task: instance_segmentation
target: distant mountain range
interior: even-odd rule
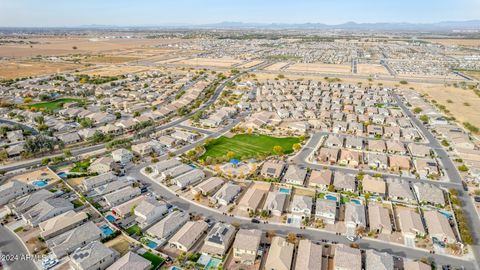
[[[278,23],[272,23],[268,24],[256,23],[230,22],[224,22],[212,24],[195,25],[175,26],[182,28],[199,28],[232,29],[304,29],[327,30],[343,29],[344,30],[370,30],[374,31],[383,30],[396,30],[417,31],[462,30],[480,30],[480,20],[471,20],[469,21],[449,21],[434,23],[363,23],[349,22],[341,24],[331,25],[319,23],[284,24]]]

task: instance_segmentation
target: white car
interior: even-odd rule
[[[355,242],[357,238],[354,236],[348,236],[346,237],[349,241],[354,242]]]
[[[47,258],[42,261],[42,265],[44,269],[49,269],[53,267],[59,263],[59,261],[60,260],[51,258]]]

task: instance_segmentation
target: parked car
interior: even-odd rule
[[[257,223],[258,224],[261,222],[259,220],[254,218],[254,219],[251,220],[252,223]]]

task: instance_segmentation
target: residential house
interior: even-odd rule
[[[296,185],[303,185],[307,174],[307,171],[295,165],[290,165],[287,170],[283,178],[285,182],[286,183]]]
[[[163,172],[171,168],[178,166],[182,164],[179,160],[175,159],[170,159],[162,161],[161,161],[153,165],[153,171],[152,175],[154,176],[158,176],[159,175]]]
[[[148,270],[152,268],[152,263],[148,260],[139,255],[134,252],[130,251],[129,250],[126,254],[117,260],[111,265],[106,269],[109,270],[128,270],[132,269],[139,270]]]
[[[170,246],[174,247],[182,251],[187,252],[191,250],[195,244],[206,232],[208,228],[208,224],[203,221],[187,221],[177,233],[173,235],[169,242]]]
[[[323,170],[312,170],[309,179],[309,186],[311,187],[318,188],[322,190],[327,190],[329,186],[332,182],[332,178],[333,174],[331,170],[325,169]]]
[[[413,184],[413,187],[417,195],[418,200],[422,203],[426,203],[436,205],[441,205],[441,206],[445,205],[445,200],[443,191],[439,188],[438,187],[431,184],[418,182]]]
[[[73,252],[70,256],[70,263],[75,270],[102,270],[107,269],[108,266],[112,265],[119,256],[119,253],[113,249],[109,248],[100,242],[98,241],[93,241],[78,249]]]
[[[66,145],[77,143],[82,141],[82,140],[78,134],[77,132],[70,132],[72,133],[68,133],[62,134],[57,136],[60,141],[61,141]]]
[[[347,235],[355,235],[356,233],[356,229],[359,228],[366,228],[366,221],[365,206],[361,204],[358,204],[351,202],[345,204],[345,225],[347,229]]]
[[[380,205],[369,205],[368,211],[369,215],[369,223],[370,231],[372,231],[376,233],[391,234],[392,232],[392,226],[391,222],[390,213],[388,209]]]
[[[340,152],[340,156],[338,162],[341,165],[357,168],[361,163],[362,159],[362,153],[360,152],[343,149]]]
[[[362,150],[364,145],[363,138],[357,137],[348,136],[345,141],[345,147],[348,148],[358,150]]]
[[[265,190],[255,188],[251,187],[245,193],[242,197],[238,204],[238,208],[243,211],[249,212],[252,211],[254,212],[258,210],[265,196],[266,192]]]
[[[336,270],[362,270],[362,259],[361,250],[359,249],[352,248],[346,245],[338,244],[334,248],[333,269]]]
[[[154,198],[150,197],[140,202],[134,209],[134,215],[136,216],[136,220],[141,228],[145,228],[154,223],[160,220],[168,211],[167,206],[165,202],[158,201]]]
[[[166,146],[159,142],[155,140],[150,140],[150,141],[138,144],[132,145],[131,149],[132,149],[133,153],[134,153],[142,157],[145,156],[149,155],[154,153],[160,155],[164,153],[165,151]]]
[[[211,199],[214,203],[217,203],[224,206],[228,205],[234,201],[241,190],[240,186],[231,182],[227,182],[219,189]]]
[[[324,199],[317,199],[316,203],[315,214],[315,218],[323,220],[324,223],[329,224],[334,224],[337,218],[337,202],[332,200]]]
[[[416,171],[420,176],[420,177],[437,176],[440,174],[438,165],[436,161],[432,159],[416,159],[414,162],[415,167]]]
[[[388,140],[387,142],[386,140],[387,151],[388,153],[393,154],[406,155],[407,153],[407,151],[403,143],[399,141],[394,141]]]
[[[272,238],[270,247],[267,258],[265,264],[264,269],[286,270],[290,270],[292,266],[293,255],[294,249],[294,244],[287,242],[284,238],[277,236]]]
[[[114,161],[113,160],[111,157],[100,157],[92,162],[89,167],[88,170],[92,172],[95,172],[99,174],[103,174],[111,171],[112,170]]]
[[[322,245],[316,244],[310,240],[306,239],[301,239],[298,245],[297,256],[295,265],[295,269],[314,270],[321,270],[323,265],[322,258],[323,253],[322,249]]]
[[[84,179],[81,184],[80,186],[84,192],[88,192],[97,187],[99,187],[104,185],[117,179],[117,176],[110,172],[108,172],[99,175]]]
[[[365,175],[362,181],[363,191],[364,193],[368,193],[382,197],[386,197],[386,192],[387,192],[386,188],[386,184],[384,180],[380,178],[372,177],[369,175]]]
[[[40,236],[45,240],[47,240],[54,237],[59,235],[80,225],[84,223],[88,220],[88,216],[84,211],[76,212],[72,210],[66,212],[55,217],[49,219],[40,223],[39,222]]]
[[[368,140],[367,146],[367,150],[369,151],[380,152],[386,152],[386,145],[384,141],[382,140]]]
[[[329,164],[333,165],[337,163],[338,158],[340,151],[339,149],[323,148],[321,148],[318,153],[318,157],[317,158],[320,162]]]
[[[28,210],[42,201],[49,199],[55,196],[55,194],[45,189],[40,189],[25,196],[21,197],[10,204],[8,206],[9,210],[17,214],[19,214],[23,213]]]
[[[189,216],[187,213],[180,211],[173,211],[165,217],[148,229],[147,228],[146,234],[157,239],[167,239],[184,224],[189,220]]]
[[[237,234],[234,241],[233,246],[233,258],[235,262],[241,263],[247,265],[254,265],[259,249],[262,237],[262,231],[255,229],[247,230],[249,229],[240,229]]]
[[[333,135],[329,135],[326,140],[325,139],[324,145],[328,147],[339,148],[343,147],[343,138],[338,136]]]
[[[175,178],[172,180],[174,184],[181,188],[184,188],[197,182],[200,181],[205,178],[205,173],[200,169],[196,169],[196,168],[192,170]]]
[[[214,194],[224,183],[224,179],[220,177],[212,177],[208,179],[207,179],[191,189],[193,194],[194,195],[201,194],[204,196],[210,196]]]
[[[456,238],[449,221],[443,214],[438,211],[432,210],[423,212],[424,218],[430,237],[435,238],[434,242],[438,241],[450,244],[452,243],[456,243]]]
[[[335,171],[334,174],[334,180],[333,185],[335,189],[335,190],[339,191],[341,190],[346,191],[355,192],[356,188],[356,184],[355,175],[350,174],[346,174],[339,171]]]
[[[113,207],[128,201],[135,197],[136,197],[141,194],[140,188],[136,187],[128,186],[123,188],[105,195],[102,197],[103,199],[109,207]]]
[[[231,245],[235,237],[235,233],[236,231],[235,227],[227,223],[217,222],[210,231],[205,239],[204,244],[201,251],[209,254],[215,256],[223,257],[227,252]]]
[[[126,149],[122,148],[112,151],[112,157],[115,162],[118,162],[122,164],[127,164],[132,160],[133,156],[132,152]]]
[[[198,135],[194,133],[185,131],[177,130],[175,132],[170,135],[172,137],[178,140],[179,140],[192,143],[193,142],[197,139]]]
[[[393,270],[395,269],[393,256],[389,254],[384,252],[379,252],[375,250],[369,249],[365,252],[366,258],[366,269],[387,270]]]
[[[313,201],[312,197],[301,195],[294,195],[290,204],[290,209],[291,213],[297,215],[302,216],[302,218],[308,217],[308,219],[311,215]]]
[[[288,197],[288,195],[284,193],[280,192],[276,191],[278,192],[268,192],[263,209],[268,211],[271,215],[276,216],[281,216],[284,212],[285,207]]]
[[[281,161],[274,160],[269,160],[264,163],[260,172],[261,173],[259,174],[268,179],[279,179],[285,167],[285,162]]]
[[[5,204],[14,199],[24,195],[27,194],[35,189],[34,186],[24,183],[14,179],[15,180],[11,180],[4,184],[0,186],[0,205],[1,205]]]
[[[390,155],[389,158],[389,168],[390,170],[395,172],[404,171],[409,171],[411,168],[411,162],[409,157],[396,155]]]
[[[387,183],[388,187],[388,192],[390,199],[393,199],[399,201],[404,201],[410,203],[416,203],[416,200],[410,187],[409,183],[401,179],[389,179]]]
[[[368,154],[367,152],[367,159],[368,165],[370,168],[375,169],[386,170],[388,167],[388,158],[386,154],[380,153],[369,152]]]
[[[73,252],[78,248],[87,244],[93,241],[100,239],[104,236],[101,230],[91,221],[89,221],[66,232],[52,238],[46,241],[47,245],[53,254],[57,258],[61,258]]]
[[[40,223],[44,221],[59,215],[73,209],[74,207],[72,203],[65,199],[61,198],[50,198],[40,202],[34,206],[24,213],[23,212],[22,217],[30,226],[36,227]]]
[[[397,209],[398,222],[400,229],[402,232],[404,237],[410,239],[412,242],[418,236],[424,236],[426,233],[422,221],[420,214],[415,211],[416,210],[405,208]]]
[[[431,152],[431,148],[427,146],[419,144],[411,143],[407,145],[407,147],[412,156],[417,157],[426,157],[430,156]]]
[[[112,213],[116,216],[122,219],[132,216],[133,213],[132,213],[131,209],[134,208],[144,200],[148,198],[149,197],[145,196],[141,195],[121,204],[111,208]]]

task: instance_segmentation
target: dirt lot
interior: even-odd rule
[[[438,43],[444,45],[452,45],[474,47],[480,47],[480,39],[424,39],[427,41],[434,43]]]
[[[357,67],[357,72],[360,74],[365,74],[369,75],[370,74],[389,75],[388,71],[385,68],[385,67],[379,64],[358,64]]]
[[[278,62],[276,63],[275,63],[265,68],[265,70],[271,71],[275,71],[279,70],[283,67],[284,67],[289,64],[285,62]]]
[[[129,251],[129,245],[130,243],[126,237],[122,235],[119,235],[119,236],[105,243],[106,246],[111,248],[115,250],[120,253],[121,257]]]
[[[105,55],[96,55],[94,56],[85,57],[87,58],[81,62],[93,63],[112,64],[114,64],[128,62],[143,59],[139,57],[125,56]]]
[[[238,64],[242,62],[241,60],[238,60],[230,58],[192,58],[190,59],[181,60],[174,63],[177,64],[187,65],[198,66],[206,66],[225,67],[230,67],[234,65],[234,64]]]
[[[34,38],[27,39],[36,44],[11,44],[0,46],[0,57],[12,57],[14,58],[29,57],[40,55],[60,55],[75,54],[92,53],[109,52],[119,50],[148,47],[168,43],[175,42],[175,40],[169,39],[143,39],[139,38],[121,39],[116,39],[82,38],[66,38],[50,37]]]
[[[71,71],[83,67],[82,65],[65,63],[39,62],[40,61],[0,61],[0,79],[14,79],[20,77],[27,77],[31,76],[44,75],[58,72]],[[0,51],[1,54],[1,48]]]
[[[351,66],[349,65],[332,64],[310,63],[297,63],[292,65],[287,68],[288,71],[303,72],[308,72],[329,73],[350,73],[351,71]]]
[[[238,66],[240,68],[249,68],[257,65],[263,62],[264,61],[256,60],[252,60],[254,61],[250,61],[245,63]]]
[[[134,73],[148,70],[152,70],[153,69],[143,66],[112,66],[114,65],[107,67],[102,67],[86,71],[79,72],[82,74],[85,74],[93,76],[93,75],[106,76],[115,76],[130,73]]]

